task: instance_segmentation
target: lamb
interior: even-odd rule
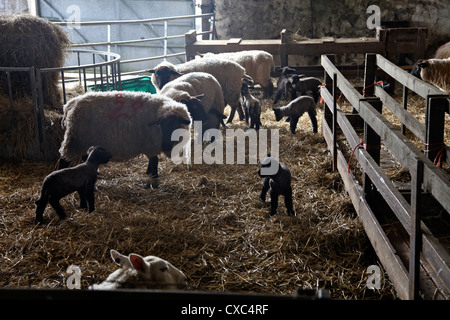
[[[236,62],[244,68],[249,76],[251,76],[255,84],[259,84],[263,90],[263,98],[270,98],[273,94],[273,85],[271,75],[275,68],[273,57],[270,53],[262,50],[244,50],[246,51],[220,53],[216,54],[208,52],[207,53],[199,55],[205,58],[212,58],[227,59]]]
[[[309,90],[312,94],[316,105],[319,100],[320,94],[320,87],[322,83],[318,78],[312,77],[303,77],[299,75],[293,75],[292,78],[292,84],[295,90],[301,94],[299,95],[306,95]]]
[[[276,121],[280,121],[284,116],[290,117],[290,129],[291,133],[295,134],[296,127],[299,119],[303,114],[304,112],[308,112],[313,128],[313,132],[316,133],[318,132],[318,126],[316,116],[316,104],[313,98],[309,96],[299,96],[290,102],[287,106],[275,107],[273,109],[275,115]]]
[[[199,120],[206,122],[202,127],[203,132],[210,128],[219,128],[220,124],[224,125],[223,120],[227,117],[223,115],[225,104],[222,88],[219,83],[211,74],[202,72],[191,72],[169,82],[161,89],[160,94],[171,98],[175,100],[186,104],[194,121]],[[192,101],[199,101],[194,110],[192,107]]]
[[[169,156],[171,151],[175,144],[187,143],[186,138],[180,143],[171,140],[172,132],[177,129],[189,129],[191,122],[191,118],[186,106],[167,97],[161,95],[142,92],[126,92],[111,91],[107,92],[90,92],[69,101],[65,108],[71,109],[66,115],[65,123],[66,127],[63,141],[60,148],[60,154],[59,167],[67,167],[71,161],[78,159],[89,145],[102,145],[111,152],[112,156],[111,160],[118,161],[127,160],[144,153],[149,159],[147,172],[151,177],[151,181],[147,184],[158,188],[158,155],[162,152]]]
[[[146,71],[152,74],[152,82],[159,91],[169,82],[181,74],[192,72],[205,72],[214,76],[222,87],[225,103],[230,105],[231,111],[227,123],[231,123],[237,110],[241,121],[245,118],[240,103],[240,90],[243,77],[248,81],[253,82],[250,76],[245,73],[245,69],[235,62],[223,59],[215,59],[205,58],[192,60],[182,64],[174,65],[166,61],[161,63],[154,68]]]
[[[434,85],[440,89],[450,95],[450,58],[442,59],[437,59],[432,59],[424,60],[422,59],[418,60],[411,71],[411,74],[421,79]]]
[[[154,256],[148,256],[144,257],[133,253],[128,256],[122,255],[117,251],[112,249],[110,252],[112,260],[121,267],[109,275],[106,280],[99,284],[94,284],[88,288],[92,290],[111,290],[123,288],[151,288],[174,289],[181,289],[186,287],[186,276],[169,262],[158,257]]]
[[[247,83],[243,82],[241,92],[243,99],[243,104],[245,116],[245,120],[248,125],[249,121],[249,116],[251,121],[250,128],[254,128],[257,130],[259,130],[261,123],[260,119],[261,109],[261,105],[260,101],[250,94]]]
[[[290,99],[291,100],[295,99],[295,91],[289,78],[289,74],[292,74],[296,72],[292,67],[287,66],[285,67],[276,69],[277,71],[281,71],[281,74],[277,82],[277,89],[273,103],[275,104],[279,101],[282,96],[284,96],[285,101],[286,100]]]
[[[265,203],[267,191],[270,190],[271,204],[270,216],[277,214],[278,200],[279,195],[284,196],[285,203],[288,215],[296,216],[293,208],[291,180],[291,173],[288,167],[283,163],[268,155],[269,156],[262,161],[260,169],[258,171],[258,175],[264,179],[262,188],[259,199],[264,203]]]
[[[100,165],[108,163],[112,154],[100,146],[93,146],[88,149],[86,161],[72,168],[67,168],[55,171],[50,174],[44,179],[39,198],[35,201],[36,205],[35,223],[43,223],[43,214],[48,202],[54,208],[59,218],[64,219],[66,215],[63,208],[59,202],[60,199],[76,191],[79,195],[80,201],[80,208],[87,208],[89,213],[95,211],[94,198],[94,190],[97,179],[97,170]]]

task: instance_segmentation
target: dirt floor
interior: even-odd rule
[[[321,132],[322,105],[318,104],[319,133],[314,134],[307,113],[300,119],[295,135],[290,133],[288,122],[275,122],[271,100],[261,99],[263,103],[262,128],[279,129],[280,160],[290,168],[293,178],[293,195],[296,217],[288,216],[281,196],[277,216],[269,217],[269,194],[265,205],[258,200],[263,180],[257,175],[258,164],[206,164],[176,165],[168,158],[161,156],[159,170],[161,179],[159,189],[145,188],[147,157],[141,156],[126,162],[112,162],[100,167],[99,178],[96,185],[96,210],[90,214],[78,208],[78,195],[68,196],[61,201],[69,217],[61,221],[49,206],[44,215],[45,225],[34,225],[34,201],[38,198],[41,185],[45,176],[54,170],[56,164],[40,162],[0,163],[0,287],[53,288],[65,289],[69,274],[66,269],[72,265],[78,266],[82,273],[82,289],[103,280],[117,268],[110,256],[109,249],[115,249],[124,254],[156,255],[169,261],[184,272],[189,280],[187,290],[266,293],[288,295],[295,294],[297,289],[325,288],[330,290],[332,299],[395,299],[396,294],[386,274],[382,273],[381,290],[367,289],[368,276],[367,268],[373,265],[381,266],[360,223],[338,173],[331,172],[330,155]],[[247,129],[247,125],[236,117],[229,129]],[[261,98],[260,92],[253,91],[256,97]]]

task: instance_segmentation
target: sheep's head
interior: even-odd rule
[[[295,74],[296,72],[296,70],[288,66],[284,66],[286,67],[278,67],[277,66],[276,71],[281,72],[282,75]]]
[[[94,162],[98,164],[104,164],[108,163],[112,156],[110,152],[109,152],[104,148],[100,146],[91,146],[88,150],[87,154],[88,154],[87,160],[85,161],[89,161]]]
[[[153,284],[161,286],[166,289],[173,289],[184,288],[186,285],[186,277],[182,272],[167,261],[157,257],[151,256],[144,258],[136,254],[129,254],[129,260],[134,268],[138,273],[140,278]]]
[[[162,64],[160,65],[159,65],[153,69],[147,70],[148,72],[152,74],[152,81],[155,86],[160,90],[164,87],[164,85],[182,75],[176,71],[173,65],[169,64]]]
[[[194,121],[199,120],[203,122],[206,122],[208,118],[201,100],[203,98],[204,94],[199,95],[186,97],[180,100],[181,103],[185,104],[191,116]]]
[[[184,129],[189,130],[189,126],[192,122],[188,114],[187,118],[176,114],[169,114],[162,117],[158,120],[147,125],[152,126],[160,126],[161,130],[161,150],[167,154],[169,154],[174,146],[179,143],[176,141],[172,141],[172,134],[175,130],[180,129]]]
[[[419,59],[415,64],[412,69],[410,73],[420,79],[422,79],[421,74],[422,69],[428,66],[428,61],[423,59]]]

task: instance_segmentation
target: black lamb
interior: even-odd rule
[[[289,78],[289,74],[293,74],[297,71],[296,70],[288,66],[284,67],[275,69],[278,71],[281,71],[281,75],[278,80],[277,83],[277,89],[276,94],[274,100],[274,104],[276,104],[280,99],[283,95],[286,101],[291,100],[295,98],[296,93]]]
[[[309,90],[312,94],[316,105],[319,100],[320,94],[320,87],[322,83],[318,78],[312,77],[303,77],[299,75],[293,75],[292,78],[292,85],[295,90],[301,94],[299,95],[306,95]]]
[[[59,218],[63,219],[67,216],[58,200],[76,191],[79,195],[80,199],[80,208],[87,208],[89,213],[95,210],[94,201],[94,189],[97,178],[98,167],[102,164],[107,164],[112,156],[110,152],[99,146],[93,146],[88,149],[86,161],[74,167],[61,169],[53,172],[44,179],[40,194],[40,198],[35,201],[36,205],[36,210],[35,223],[43,223],[43,214],[48,202],[54,208]]]
[[[283,195],[288,215],[292,215],[295,216],[292,199],[291,173],[287,166],[269,155],[270,156],[263,160],[260,168],[258,171],[258,175],[264,179],[262,189],[260,195],[260,200],[265,203],[267,191],[270,191],[271,205],[270,216],[277,214],[278,200],[279,195]]]

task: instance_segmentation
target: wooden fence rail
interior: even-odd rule
[[[434,198],[448,215],[450,207],[450,181],[448,175],[438,167],[394,126],[382,116],[382,107],[383,103],[400,115],[422,140],[428,141],[427,130],[431,131],[432,123],[437,123],[437,137],[443,136],[443,129],[440,125],[441,120],[434,116],[427,129],[397,104],[392,104],[392,99],[378,90],[374,90],[380,97],[360,94],[335,66],[332,61],[334,57],[323,55],[321,63],[325,71],[325,85],[321,90],[324,103],[323,133],[329,147],[333,154],[333,167],[339,171],[355,208],[359,215],[369,238],[397,291],[402,299],[418,299],[419,289],[419,274],[424,270],[431,281],[427,281],[424,277],[420,278],[422,294],[430,298],[428,282],[432,282],[439,297],[446,299],[450,296],[450,256],[447,250],[420,219],[420,200],[424,193]],[[432,97],[438,99],[441,111],[448,112],[448,96],[408,74],[379,55],[367,54],[366,58],[365,85],[373,84],[377,66],[401,83],[428,100]],[[409,235],[408,245],[410,251],[407,257],[409,265],[400,256],[378,220],[380,208],[379,201],[380,197],[387,205]],[[398,190],[380,166],[380,156],[381,140],[383,145],[410,173],[412,178],[410,199],[409,203],[404,194]],[[339,148],[337,142],[337,132],[338,128],[346,138],[363,173],[362,185],[349,170],[349,162]],[[348,100],[357,114],[346,115],[336,101],[339,90]],[[364,138],[358,135],[352,123],[355,116],[361,117],[364,122]],[[428,103],[427,108],[436,106]],[[442,119],[445,114],[441,112]]]

